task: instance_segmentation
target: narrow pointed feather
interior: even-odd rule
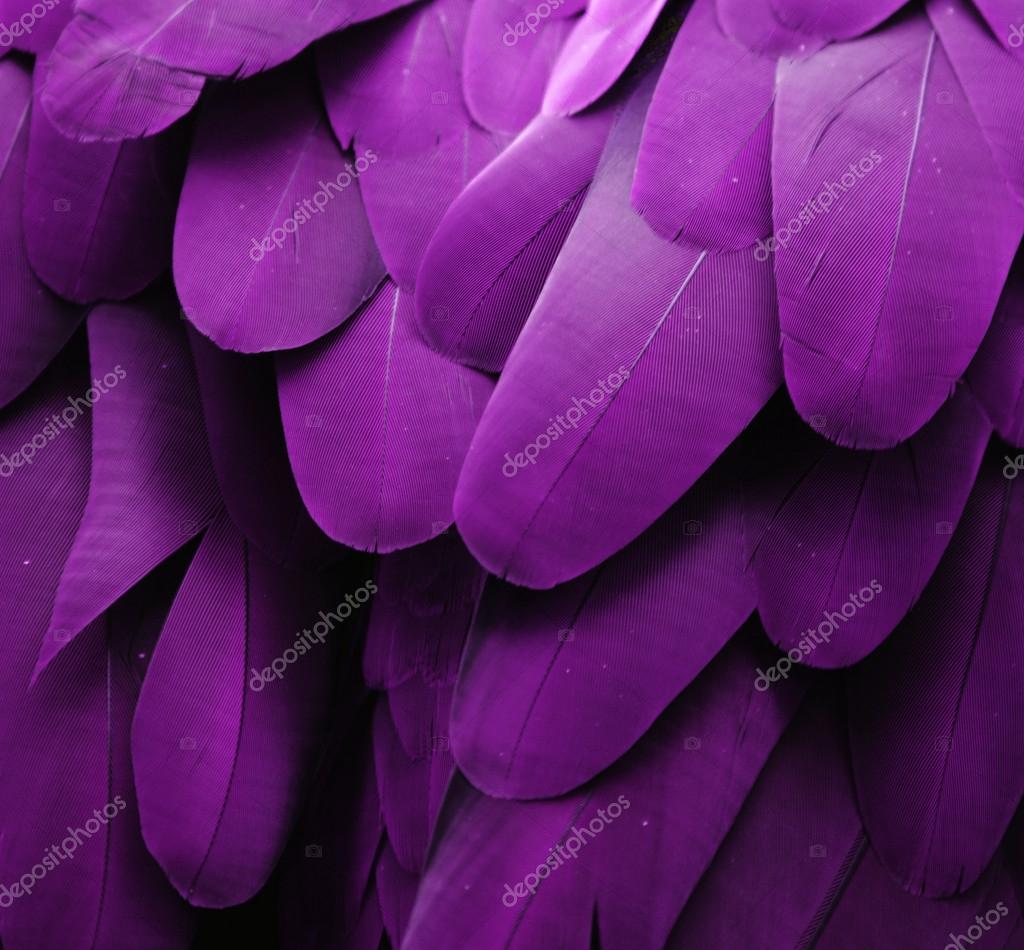
[[[888,869],[907,890],[933,898],[962,893],[976,881],[995,852],[1024,794],[1024,751],[1018,739],[1024,726],[1024,696],[1019,687],[1024,661],[1024,599],[1024,486],[1001,475],[1003,447],[996,439],[992,445],[951,545],[918,605],[884,647],[852,674],[850,684],[850,738],[860,809],[874,849]]]
[[[490,372],[500,372],[571,229],[592,180],[614,116],[614,110],[605,105],[573,119],[542,117],[536,119],[496,161],[481,173],[453,203],[430,241],[417,279],[416,310],[420,332],[433,347],[450,358]]]
[[[563,794],[587,782],[629,750],[674,699],[718,653],[755,608],[753,580],[745,573],[741,498],[736,451],[723,458],[689,493],[637,540],[605,564],[586,575],[549,591],[529,591],[491,580],[475,621],[457,687],[452,730],[457,761],[464,774],[482,791],[501,798],[537,798]]]
[[[1016,0],[974,0],[975,5],[987,22],[994,37],[1007,49],[1019,58],[1024,58],[1024,13]]]
[[[334,639],[321,644],[302,633],[335,598],[321,576],[289,572],[267,560],[245,541],[224,514],[208,530],[168,617],[143,688],[132,730],[132,754],[145,842],[178,892],[196,906],[222,907],[246,901],[264,885],[281,854],[302,799],[306,775],[321,740],[333,671]],[[262,680],[256,675],[284,656],[285,671]],[[299,655],[292,641],[306,648]],[[287,651],[297,658],[288,663]]]
[[[405,942],[408,950],[446,946],[542,947],[544,933],[558,933],[557,946],[586,947],[595,906],[603,946],[660,949],[682,908],[734,820],[760,770],[799,703],[804,688],[792,680],[767,694],[755,692],[750,674],[766,652],[765,645],[742,633],[672,706],[626,756],[583,789],[561,798],[527,802],[490,799],[461,778],[454,780],[442,813]],[[547,860],[551,869],[535,891],[516,901],[508,892]],[[557,852],[575,828],[586,829],[575,860]],[[566,933],[560,920],[573,907],[577,933]]]
[[[862,659],[888,637],[918,599],[938,565],[971,492],[991,431],[990,423],[970,393],[963,388],[910,440],[890,450],[859,452],[838,447],[810,431],[786,401],[753,428],[748,472],[757,489],[748,503],[746,532],[760,615],[770,638],[784,651],[797,651],[798,661],[820,669],[850,665]]]
[[[564,6],[563,0],[555,0],[547,5],[552,13],[542,19],[530,0],[480,0],[473,4],[465,41],[462,82],[467,108],[477,122],[494,132],[516,134],[526,127],[540,110],[545,88],[556,59],[575,23],[559,16]]]
[[[4,287],[0,300],[0,406],[8,404],[27,388],[69,340],[86,313],[56,298],[34,275],[26,252],[22,218],[23,184],[28,161],[32,88],[30,74],[19,59],[0,61],[0,177],[0,286]]]
[[[76,635],[133,585],[205,528],[220,508],[220,499],[206,446],[192,360],[173,297],[164,287],[126,303],[100,305],[91,312],[88,325],[92,388],[72,395],[60,421],[73,424],[75,414],[65,417],[68,410],[92,414],[92,464],[89,496],[84,514],[62,575],[47,633],[41,645],[36,670],[36,677]]]
[[[1024,448],[1024,253],[1019,252],[1007,283],[991,326],[967,374],[969,385],[982,404],[1002,438],[1017,448]]]
[[[772,57],[786,57],[801,58],[812,54],[824,45],[824,40],[795,31],[781,22],[771,0],[717,0],[717,14],[722,31],[728,36],[757,54]]]
[[[695,482],[750,421],[780,384],[776,317],[771,268],[746,251],[712,256],[705,250],[669,243],[654,235],[630,206],[629,193],[651,82],[629,103],[609,141],[592,189],[475,433],[455,496],[456,521],[469,549],[489,571],[522,586],[546,588],[571,579],[598,565],[644,531]]]
[[[388,690],[387,695],[391,718],[403,747],[408,755],[415,758],[450,750],[450,737],[451,711],[454,688],[452,684],[429,683],[424,677],[414,677]]]
[[[418,875],[403,868],[396,858],[392,848],[385,843],[375,870],[376,888],[385,928],[393,946],[400,946],[412,911],[419,881]]]
[[[289,464],[277,395],[277,381],[272,359],[266,356],[247,356],[224,351],[194,330],[189,330],[189,340],[196,367],[209,449],[224,503],[238,529],[267,556],[285,565],[321,565],[339,558],[344,550],[325,535],[306,511]]]
[[[29,950],[52,945],[84,950],[101,947],[117,950],[184,950],[190,946],[195,921],[189,908],[172,889],[142,842],[129,750],[131,720],[149,656],[181,572],[176,567],[147,579],[92,625],[22,701],[20,738],[5,766],[2,878],[8,887],[37,865],[38,881],[0,912],[0,928],[6,949]]]
[[[769,0],[772,10],[781,23],[797,32],[828,40],[847,40],[855,38],[873,29],[893,15],[905,4],[906,0],[832,0],[825,4],[815,3],[810,0]]]
[[[144,142],[82,144],[68,140],[54,129],[40,105],[38,91],[41,68],[37,68],[37,90],[32,112],[22,214],[27,254],[35,272],[56,293],[80,304],[102,299],[123,299],[141,291],[170,265],[174,214],[184,168],[184,140],[177,131]]]
[[[319,338],[345,321],[372,292],[385,274],[362,205],[355,168],[339,148],[320,103],[311,73],[302,62],[248,83],[220,88],[199,116],[175,228],[174,271],[177,290],[190,322],[222,348],[251,352],[297,347]]]
[[[1004,180],[1014,192],[1019,203],[1024,204],[1024,99],[1020,94],[1024,84],[1024,56],[1007,51],[992,34],[973,8],[961,0],[931,0],[927,5],[928,15],[951,62],[956,79],[961,85]],[[1024,46],[1024,8],[1020,8],[1017,18]]]
[[[467,633],[483,586],[484,572],[470,555],[455,532],[447,531],[432,542],[379,558],[376,577],[379,592],[372,603],[362,661],[363,675],[368,685],[377,689],[391,689],[415,676],[432,685],[454,685]]]
[[[860,448],[887,448],[911,436],[937,411],[972,358],[987,329],[1024,226],[1024,213],[1005,186],[944,50],[923,14],[911,12],[897,23],[857,41],[830,46],[802,63],[781,63],[775,115],[773,162],[774,219],[786,246],[763,245],[757,253],[775,258],[787,386],[802,417],[819,419],[819,430],[839,444]],[[940,226],[951,219],[960,222],[954,230]]]
[[[314,41],[353,22],[378,16],[402,4],[403,0],[276,0],[255,4],[242,0],[143,0],[129,5],[103,0],[77,0],[74,15],[49,58],[44,105],[57,127],[67,136],[81,140],[116,140],[156,134],[194,108],[207,77],[246,78],[292,59]]]
[[[388,280],[351,323],[312,348],[278,356],[278,372],[283,421],[288,448],[299,489],[313,518],[331,538],[361,550],[386,552],[415,545],[439,534],[450,525],[453,494],[465,451],[493,385],[482,373],[454,364],[432,351],[419,336],[415,326],[412,298]]]
[[[362,177],[360,185],[373,234],[389,272],[402,289],[411,292],[429,239],[448,207],[478,171],[499,154],[502,144],[471,120],[462,96],[461,59],[470,6],[467,0],[434,0],[333,38],[318,46],[318,66],[328,112],[342,143],[354,136],[356,152],[370,155],[373,165]]]
[[[659,235],[670,240],[683,239],[727,250],[748,246],[771,232],[771,106],[774,95],[775,62],[750,52],[724,35],[718,25],[714,0],[697,0],[680,30],[658,82],[645,124],[632,191],[632,204]],[[693,148],[697,139],[703,144],[699,152]]]
[[[1006,864],[999,857],[969,894],[950,901],[935,901],[909,896],[890,879],[867,843],[856,807],[843,736],[835,712],[820,702],[807,702],[773,753],[732,829],[678,921],[666,946],[671,948],[744,946],[756,950],[822,947],[855,950],[865,948],[927,947],[950,931],[962,933],[1000,900],[1005,901],[1006,916],[991,936],[1009,937],[1021,923]],[[1015,947],[1013,940],[993,946]]]
[[[586,11],[575,25],[554,65],[542,105],[543,111],[550,115],[567,115],[577,113],[598,100],[619,78],[643,44],[665,5],[666,0],[644,0],[638,4],[626,0],[591,0]]]
[[[0,23],[7,31],[8,43],[4,50],[14,49],[42,56],[50,51],[71,18],[74,8],[74,0],[0,0]],[[15,37],[12,29],[19,29],[19,35]]]

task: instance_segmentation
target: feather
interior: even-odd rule
[[[376,581],[380,591],[372,604],[362,661],[363,675],[368,685],[376,689],[393,689],[416,675],[429,685],[451,685],[455,682],[464,643],[483,586],[484,572],[468,553],[455,532],[447,531],[431,542],[378,558]]]
[[[477,122],[495,133],[518,134],[540,111],[545,88],[556,59],[574,24],[563,16],[564,0],[551,0],[540,5],[527,0],[478,0],[473,5],[468,25],[463,58],[463,89],[467,108]],[[544,17],[540,7],[545,5],[550,12]]]
[[[718,21],[723,32],[732,39],[758,54],[775,58],[780,57],[800,58],[811,55],[824,45],[824,41],[790,29],[780,21],[773,5],[774,0],[717,0]]]
[[[305,772],[317,751],[333,673],[334,645],[344,630],[322,643],[314,622],[317,608],[329,609],[338,598],[322,577],[285,571],[251,548],[224,514],[207,531],[168,617],[139,700],[132,731],[132,754],[145,843],[179,893],[195,906],[221,907],[246,901],[263,886],[281,855],[303,794]]]
[[[586,11],[575,25],[554,65],[541,108],[549,115],[566,115],[576,113],[591,105],[607,92],[623,73],[644,42],[666,4],[666,0],[591,0]]]
[[[280,355],[277,363],[283,422],[289,453],[299,489],[314,520],[333,538],[357,549],[385,552],[415,545],[439,534],[451,524],[452,497],[466,448],[492,386],[485,375],[453,364],[429,349],[416,332],[412,298],[388,280],[351,323],[311,349]]]
[[[752,950],[774,950],[779,947],[807,948],[927,947],[948,930],[963,931],[1002,897],[1013,907],[1011,919],[999,924],[998,933],[1004,938],[1021,920],[1005,866],[998,859],[970,894],[950,901],[932,901],[909,896],[892,882],[867,844],[856,808],[844,741],[833,702],[808,700],[768,761],[737,820],[678,921],[666,945],[672,950],[694,947],[746,947]]]
[[[984,336],[1024,226],[1024,210],[1016,205],[1000,177],[943,49],[923,14],[912,13],[890,28],[854,42],[831,46],[802,63],[781,63],[775,114],[773,182],[775,224],[789,234],[775,252],[786,381],[797,409],[805,419],[819,418],[821,432],[839,444],[861,448],[887,448],[917,432],[947,398]],[[754,252],[767,257],[774,248],[771,241]],[[958,229],[945,229],[939,223],[956,219]]]
[[[450,728],[453,685],[427,682],[425,678],[413,677],[387,691],[387,697],[391,718],[403,748],[410,757],[416,758],[450,750]]]
[[[851,745],[860,809],[875,852],[900,883],[912,893],[940,898],[964,892],[974,884],[995,852],[1024,793],[1024,749],[1018,739],[1024,727],[1024,696],[1020,689],[1024,658],[1020,633],[1024,619],[1024,493],[1019,482],[1001,476],[1001,444],[993,442],[950,547],[918,605],[888,642],[850,675]]]
[[[37,69],[36,97],[32,112],[22,214],[26,249],[34,271],[52,289],[69,300],[85,304],[100,299],[123,299],[140,292],[170,265],[174,213],[183,174],[183,137],[177,131],[143,142],[82,144],[68,140],[53,128],[39,103],[38,88],[41,69]]]
[[[452,729],[456,758],[462,771],[479,790],[501,798],[536,798],[563,794],[587,782],[631,749],[661,713],[718,653],[755,608],[753,581],[745,572],[737,452],[728,453],[690,492],[626,549],[589,574],[549,591],[528,591],[491,579],[476,618],[456,690]]]
[[[318,65],[325,101],[339,140],[354,138],[356,151],[371,156],[375,166],[359,181],[368,218],[385,264],[401,290],[412,292],[424,250],[445,211],[474,175],[499,153],[501,145],[472,121],[462,99],[461,57],[469,9],[468,0],[434,0],[333,38],[318,46]]]
[[[984,407],[1001,437],[1017,448],[1024,448],[1024,251],[1019,251],[991,326],[967,374],[968,383]],[[1011,465],[1006,471],[1011,471],[1017,466]]]
[[[0,45],[7,39],[3,52],[11,48],[38,55],[48,53],[71,18],[75,0],[0,0]],[[17,35],[12,31],[18,29]]]
[[[661,75],[646,119],[632,191],[632,205],[659,235],[669,240],[686,240],[726,250],[746,247],[771,232],[771,135],[775,72],[775,61],[747,51],[721,33],[715,13],[715,0],[697,0],[676,39]],[[703,145],[699,154],[694,151],[693,143],[699,139]]]
[[[974,10],[960,0],[929,0],[926,6],[929,18],[950,61],[956,80],[961,87],[1002,176],[1014,193],[1019,203],[1024,204],[1024,99],[1020,94],[1024,84],[1024,56],[1010,54],[995,40]],[[1024,7],[1019,14],[1021,36],[1024,45]],[[946,98],[940,89],[939,103]]]
[[[16,58],[0,62],[0,183],[0,284],[3,288],[0,305],[0,407],[9,404],[32,383],[68,341],[85,315],[84,311],[61,301],[39,282],[32,270],[26,254],[22,221],[22,193],[28,154],[32,87],[30,74]]]
[[[974,0],[975,5],[987,22],[993,35],[1011,52],[1020,57],[1024,56],[1024,16],[1017,0]]]
[[[191,110],[201,94],[206,77],[238,79],[248,77],[290,60],[317,39],[356,21],[379,16],[402,4],[405,0],[273,0],[256,4],[243,0],[140,0],[129,5],[106,0],[77,0],[73,17],[50,55],[43,104],[57,128],[77,140],[116,140],[158,133]]]
[[[814,3],[810,0],[769,0],[772,9],[781,24],[797,32],[828,40],[850,40],[870,31],[892,16],[905,4],[906,0],[831,0],[827,4]]]
[[[671,707],[625,757],[584,788],[565,797],[529,802],[490,799],[459,777],[450,788],[406,938],[406,950],[444,946],[586,946],[592,907],[599,918],[601,946],[660,949],[679,913],[730,826],[757,775],[799,703],[804,688],[793,680],[766,694],[753,691],[751,672],[767,650],[755,638],[741,634]],[[514,891],[527,874],[535,878],[536,894]],[[536,866],[555,866],[537,886]],[[588,836],[569,833],[578,825]],[[574,853],[566,839],[579,846]]]
[[[206,446],[192,362],[173,297],[162,288],[127,303],[97,306],[88,319],[92,387],[79,395],[70,395],[62,419],[91,411],[93,432],[91,483],[85,511],[63,571],[47,633],[40,648],[35,677],[91,622],[143,577],[205,528],[221,506]]]
[[[318,100],[313,78],[301,63],[243,85],[220,88],[200,114],[186,176],[175,231],[174,270],[177,290],[190,322],[222,348],[252,352],[297,347],[313,341],[343,323],[371,294],[385,274],[367,223],[357,183],[360,162],[369,164],[365,155],[346,165]],[[240,162],[249,170],[246,176],[238,176]]]
[[[542,117],[535,120],[498,159],[482,172],[453,203],[430,241],[417,279],[416,310],[420,332],[433,347],[453,359],[490,372],[500,372],[573,225],[592,180],[614,116],[613,108],[599,107],[573,119]]]
[[[378,896],[385,928],[393,946],[400,947],[415,898],[419,877],[401,866],[391,848],[385,843],[376,867],[376,892]]]
[[[656,237],[628,205],[635,159],[651,84],[632,100],[610,138],[592,189],[475,433],[455,496],[456,521],[467,546],[487,570],[524,587],[550,587],[586,572],[630,542],[667,510],[704,472],[755,415],[780,384],[771,268],[747,252],[718,255]]]
[[[992,429],[972,395],[962,388],[912,439],[892,449],[870,453],[840,448],[812,433],[795,415],[787,402],[754,426],[749,445],[751,480],[756,488],[747,506],[747,535],[750,563],[756,583],[759,614],[771,639],[784,651],[799,653],[795,661],[826,668],[851,665],[863,659],[891,633],[917,600],[938,565],[971,492]]]
[[[196,367],[208,443],[221,494],[234,523],[263,554],[285,565],[314,567],[338,559],[344,550],[325,535],[306,511],[289,464],[277,396],[277,381],[272,358],[265,356],[245,356],[220,349],[205,337],[190,329],[189,340]]]
[[[130,725],[146,664],[183,567],[169,564],[127,594],[85,632],[20,703],[20,735],[4,769],[3,845],[0,875],[5,887],[27,880],[29,887],[0,911],[0,930],[7,950],[36,950],[41,947],[66,947],[70,950],[184,950],[190,946],[195,920],[147,852],[141,836],[129,751]]]

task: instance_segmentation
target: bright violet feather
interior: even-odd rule
[[[85,512],[63,571],[47,633],[40,647],[36,676],[91,622],[154,568],[203,530],[221,507],[205,440],[192,360],[174,299],[161,289],[127,303],[97,306],[88,320],[92,388],[68,395],[69,407],[91,415],[93,439],[90,490]],[[86,397],[95,395],[92,407]]]
[[[376,890],[379,900],[385,929],[391,941],[392,946],[401,946],[414,903],[419,882],[419,876],[402,867],[389,843],[385,843],[382,847],[375,874]]]
[[[629,196],[643,119],[650,93],[649,87],[633,98],[609,140],[598,174],[572,231],[475,433],[455,496],[456,521],[469,549],[489,571],[516,584],[546,589],[584,573],[629,543],[666,511],[707,469],[776,391],[780,380],[771,267],[747,251],[720,255],[663,241],[631,210]]]
[[[416,284],[416,312],[420,331],[431,345],[448,358],[491,372],[500,372],[535,303],[554,262],[561,251],[593,179],[615,112],[605,105],[576,118],[538,117],[497,160],[482,172],[455,201],[439,225],[427,249]]]
[[[829,0],[825,3],[816,3],[812,0],[769,0],[772,11],[783,25],[798,32],[827,40],[845,40],[855,38],[873,29],[893,15],[905,4],[906,0]]]
[[[0,220],[0,325],[0,407],[9,403],[29,386],[69,340],[85,314],[80,308],[70,306],[56,297],[33,274],[26,251],[22,217],[23,185],[28,159],[32,86],[30,74],[18,59],[0,61]]]
[[[824,40],[795,31],[781,22],[773,7],[773,0],[717,0],[718,23],[725,34],[754,53],[771,57],[784,57],[801,58],[812,54],[824,45]]]
[[[270,0],[256,4],[243,0],[139,0],[129,5],[105,0],[76,0],[74,16],[50,55],[43,102],[52,120],[67,136],[82,140],[115,140],[157,134],[195,106],[207,77],[242,79],[288,61],[317,39],[354,22],[378,16],[402,4],[403,0]]]
[[[415,326],[412,297],[388,281],[350,323],[314,347],[278,356],[278,374],[283,421],[289,454],[299,489],[313,518],[330,537],[361,550],[386,552],[415,545],[439,534],[451,524],[452,500],[463,457],[493,385],[485,375],[442,358],[421,341]]]
[[[35,273],[54,291],[73,302],[88,303],[101,299],[123,299],[138,293],[170,266],[173,223],[184,167],[184,140],[176,131],[143,142],[82,144],[70,141],[55,130],[39,104],[37,68],[37,90],[32,112],[22,211],[26,250]]]
[[[306,633],[319,618],[316,610],[332,610],[341,596],[319,576],[286,571],[257,553],[222,513],[206,533],[167,618],[145,681],[132,727],[131,750],[144,839],[177,891],[195,906],[222,907],[246,901],[264,885],[282,853],[326,724],[322,722],[332,680],[336,641],[347,634],[338,628],[322,644]],[[267,680],[257,676],[301,640],[306,649],[279,674],[275,666]]]
[[[1024,58],[1024,13],[1016,0],[974,0],[975,5],[987,22],[993,36],[1007,49],[1019,58]]]
[[[786,403],[757,421],[751,431],[749,470],[758,492],[748,492],[746,537],[757,590],[758,610],[769,637],[784,651],[797,651],[800,662],[819,668],[846,666],[860,661],[888,636],[917,601],[940,561],[974,484],[992,428],[973,396],[963,388],[910,440],[890,450],[861,452],[838,447],[809,430]]]
[[[1002,476],[1002,446],[994,440],[950,547],[918,605],[884,646],[852,674],[850,690],[850,740],[860,808],[874,850],[891,873],[911,893],[943,898],[970,889],[992,858],[1024,794],[1024,749],[1018,740],[1024,727],[1024,695],[1019,687],[1024,661],[1019,635],[1024,619],[1024,486]]]
[[[666,4],[666,0],[591,0],[585,13],[576,23],[555,64],[542,103],[543,112],[550,115],[574,114],[593,104],[615,84],[643,44]]]
[[[645,124],[632,191],[632,205],[661,237],[729,250],[748,246],[771,232],[771,136],[775,73],[775,60],[752,53],[725,36],[718,25],[714,0],[697,0],[680,30],[659,79]]]
[[[589,574],[549,591],[528,591],[491,579],[477,615],[457,686],[452,728],[456,757],[462,772],[482,791],[501,798],[534,798],[561,795],[587,782],[633,747],[655,720],[718,653],[755,608],[753,579],[745,573],[742,512],[737,452],[729,452],[690,492],[627,548]],[[632,646],[623,650],[624,635]]]
[[[775,257],[786,381],[796,407],[804,419],[818,418],[821,431],[838,444],[860,448],[888,448],[916,433],[948,397],[985,335],[1024,226],[1024,214],[1003,182],[941,44],[923,14],[913,14],[887,29],[851,43],[830,46],[804,62],[780,64],[773,151],[774,220],[782,241],[759,246],[757,254]]]
[[[188,166],[175,231],[174,270],[177,291],[190,322],[222,348],[251,352],[297,347],[313,341],[341,324],[370,296],[385,274],[365,216],[354,169],[332,135],[311,75],[300,63],[272,76],[262,76],[246,84],[220,89],[200,114]],[[238,175],[239,162],[245,164],[247,175]]]

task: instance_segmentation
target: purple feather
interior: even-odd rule
[[[1019,58],[1024,57],[1024,13],[1021,9],[1018,0],[973,0],[987,22],[992,33],[1008,50]]]
[[[715,0],[697,0],[679,33],[658,82],[645,124],[632,191],[632,205],[661,237],[729,250],[748,246],[771,232],[771,132],[776,62],[743,49],[721,32],[715,13]]]
[[[633,98],[611,136],[593,187],[475,433],[455,497],[456,521],[468,547],[488,570],[514,583],[532,587],[551,587],[588,571],[638,536],[690,487],[752,419],[779,385],[777,330],[771,269],[748,252],[718,255],[664,241],[653,234],[628,204],[634,165],[650,88]]]
[[[773,159],[774,218],[780,238],[758,247],[757,255],[775,256],[786,380],[797,409],[805,419],[819,418],[821,431],[839,444],[861,448],[886,448],[911,436],[936,412],[971,359],[987,329],[1024,226],[1024,214],[1002,181],[945,53],[923,14],[912,14],[885,30],[854,42],[829,47],[805,62],[780,65]],[[960,222],[955,230],[940,225],[951,219]]]
[[[723,32],[729,37],[757,54],[772,57],[786,57],[801,58],[812,54],[824,45],[824,39],[811,37],[791,29],[781,22],[773,7],[773,0],[717,0],[718,21]]]
[[[412,298],[388,280],[351,323],[311,349],[278,356],[280,394],[285,434],[299,489],[313,518],[332,538],[362,550],[386,552],[415,545],[439,534],[451,524],[452,499],[462,460],[493,384],[484,375],[449,362],[427,347],[416,331]]]
[[[855,38],[873,29],[893,15],[905,4],[906,0],[830,0],[826,3],[816,3],[811,0],[769,0],[772,10],[782,24],[797,32],[828,40],[847,40]]]
[[[22,217],[22,194],[28,156],[32,86],[31,76],[19,59],[0,61],[0,175],[0,284],[3,288],[0,307],[0,407],[11,402],[38,376],[68,341],[84,316],[84,311],[61,301],[39,282],[32,270],[26,253]]]
[[[145,842],[179,893],[197,906],[222,907],[246,901],[264,885],[280,856],[302,798],[306,769],[313,763],[322,729],[321,719],[333,676],[334,643],[348,632],[340,629],[318,644],[314,628],[318,609],[330,611],[341,595],[328,589],[324,578],[285,571],[257,553],[222,514],[207,532],[168,616],[141,695],[132,730],[132,754]]]
[[[174,262],[176,287],[189,320],[222,348],[251,352],[297,347],[317,339],[344,322],[379,284],[385,273],[369,229],[357,184],[358,172],[338,147],[319,101],[311,74],[300,64],[243,85],[220,89],[199,116],[176,224]],[[237,174],[240,161],[248,168],[245,177]]]
[[[753,581],[745,571],[737,452],[724,457],[686,496],[629,547],[586,576],[549,591],[528,591],[491,580],[477,616],[459,679],[453,713],[453,737],[458,765],[477,788],[496,797],[535,798],[563,794],[585,783],[632,748],[660,714],[722,648],[755,608]]]
[[[376,889],[381,909],[384,925],[393,947],[401,946],[406,927],[413,907],[419,881],[419,876],[403,868],[389,845],[384,843],[376,869]]]
[[[70,410],[92,413],[93,435],[91,485],[85,512],[62,575],[47,634],[41,646],[35,677],[78,633],[149,572],[205,528],[221,505],[205,442],[192,361],[173,297],[161,290],[124,304],[101,305],[93,310],[88,321],[92,389],[68,396]]]
[[[115,144],[83,144],[69,141],[54,129],[39,104],[37,71],[37,95],[32,113],[22,209],[26,249],[34,271],[47,285],[67,299],[84,304],[101,299],[123,299],[141,291],[170,265],[174,213],[182,178],[184,161],[182,136],[174,132],[152,140]]]
[[[1002,476],[1000,443],[994,441],[950,547],[918,605],[888,642],[852,675],[850,691],[851,746],[860,808],[874,849],[888,869],[909,892],[939,898],[963,892],[974,884],[992,857],[1024,794],[1024,748],[1018,740],[1024,727],[1024,695],[1019,688],[1024,662],[1020,633],[1024,618],[1024,488]]]
[[[615,113],[606,106],[571,119],[543,117],[536,119],[496,161],[481,173],[453,203],[428,246],[417,281],[416,308],[420,331],[434,348],[453,359],[492,372],[500,372],[535,303],[552,266],[561,251],[592,180]]]
[[[812,433],[785,404],[756,423],[750,442],[750,471],[755,488],[747,507],[747,535],[751,566],[756,582],[759,614],[771,639],[784,651],[797,651],[795,661],[826,669],[858,663],[890,634],[918,598],[938,565],[971,492],[992,429],[972,395],[963,389],[912,439],[893,449],[868,453],[840,448]]]

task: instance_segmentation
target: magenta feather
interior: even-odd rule
[[[1024,618],[1024,488],[1003,476],[1000,444],[994,441],[946,555],[917,606],[887,643],[853,674],[850,691],[851,719],[850,739],[860,808],[873,846],[883,863],[909,892],[944,898],[970,889],[990,861],[1024,794],[1024,749],[1018,739],[1024,727],[1024,695],[1019,688],[1024,659],[1020,633]]]
[[[811,0],[769,0],[772,10],[783,25],[800,33],[828,40],[850,40],[870,31],[893,15],[905,4],[906,0],[830,0],[826,3],[816,3]]]
[[[1024,225],[1024,214],[1003,182],[944,51],[923,14],[914,13],[886,29],[854,42],[830,46],[804,62],[780,65],[773,158],[774,216],[778,234],[784,227],[790,235],[774,250],[787,385],[799,412],[836,443],[859,448],[886,448],[909,437],[934,415],[973,356],[989,324]],[[960,222],[956,230],[938,226],[949,219]],[[771,243],[756,252],[769,257]]]
[[[614,116],[614,110],[604,106],[572,119],[543,117],[536,119],[496,161],[483,171],[452,204],[428,246],[417,281],[416,308],[420,331],[433,347],[450,358],[492,372],[500,372],[535,303],[554,262],[561,251],[592,180]],[[474,260],[472,268],[464,265],[467,258]]]
[[[752,419],[780,384],[772,270],[748,251],[717,255],[664,241],[653,234],[628,204],[634,165],[651,85],[632,99],[610,139],[592,189],[475,433],[455,496],[456,521],[469,549],[490,572],[523,586],[551,587],[586,572],[634,539],[676,501],[701,475]]]
[[[824,45],[824,40],[795,31],[781,22],[773,6],[773,0],[717,0],[718,21],[723,32],[729,37],[757,54],[773,57],[801,58],[812,54]]]
[[[94,387],[87,392],[68,394],[69,406],[92,415],[93,434],[91,484],[85,512],[63,571],[47,634],[40,648],[36,676],[91,622],[154,568],[204,529],[219,509],[220,501],[205,441],[192,361],[173,296],[161,289],[124,304],[96,306],[89,318],[90,369]],[[87,397],[94,390],[97,396],[91,409]],[[96,380],[108,389],[104,394],[96,386]]]
[[[412,298],[388,280],[351,323],[313,348],[278,356],[279,385],[285,434],[299,489],[313,518],[333,538],[358,549],[385,552],[412,546],[437,535],[451,523],[452,499],[465,451],[493,385],[486,376],[448,361],[427,347],[416,331]]]
[[[342,323],[368,298],[385,274],[366,219],[355,171],[333,137],[310,71],[300,63],[275,74],[218,90],[199,116],[175,230],[174,269],[177,290],[189,320],[222,348],[253,352],[295,347],[314,341]],[[248,169],[245,177],[237,174],[240,161]]]
[[[1002,43],[1004,47],[1019,58],[1024,58],[1024,42],[1016,41],[1019,37],[1024,37],[1024,14],[1016,0],[974,0],[974,3],[988,24],[992,34]]]
[[[403,868],[389,844],[385,841],[376,868],[376,892],[379,900],[383,922],[392,946],[401,947],[407,925],[413,907],[419,881],[419,876]]]

